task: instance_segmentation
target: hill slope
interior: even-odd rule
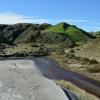
[[[92,59],[95,59],[100,62],[100,39],[98,36],[98,38],[88,41],[89,42],[83,45],[78,47],[78,51],[77,49],[76,47],[75,53],[77,56],[84,57]]]
[[[48,29],[46,29],[46,31],[57,32],[63,33],[67,35],[70,39],[76,43],[80,42],[84,42],[89,39],[92,38],[94,38],[92,35],[87,32],[82,30],[83,29],[80,29],[73,25],[70,25],[64,22],[58,24],[54,26],[53,26]]]
[[[88,40],[89,39],[93,38],[93,36],[86,32],[80,29],[75,26],[73,26],[63,22],[64,23],[60,23],[56,25],[53,25],[53,26],[49,24],[31,24],[25,23],[21,24],[9,25],[0,25],[0,43],[16,44],[21,43],[32,43],[36,42],[39,43],[56,44],[66,44],[67,47],[72,46],[76,43],[80,42],[84,42]]]
[[[96,32],[95,31],[95,36],[98,37],[100,37],[100,31]]]

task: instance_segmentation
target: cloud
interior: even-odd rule
[[[93,28],[96,30],[100,30],[100,26],[96,27]]]
[[[42,23],[46,21],[47,23],[47,20],[46,19],[42,19],[38,18],[30,17],[22,15],[20,15],[13,13],[0,13],[0,24],[9,24],[22,23],[33,23],[31,22],[38,23]]]
[[[9,13],[10,12],[6,13],[8,12],[2,12],[4,13],[0,13],[0,24],[9,24],[22,23],[46,23],[55,24],[61,22],[70,22],[68,23],[73,22],[81,23],[79,22],[83,23],[81,22],[87,22],[87,20],[82,20],[84,19],[80,20],[75,20],[71,19],[73,20],[67,19],[54,19],[42,18],[38,17],[26,16],[18,14],[12,13],[13,12]]]
[[[61,21],[73,22],[88,22],[88,20],[81,20],[75,19],[77,20],[73,20],[67,19],[69,20],[63,20]]]
[[[100,22],[94,22],[96,23],[91,23],[94,25],[100,25]]]

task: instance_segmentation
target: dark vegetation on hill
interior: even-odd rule
[[[68,24],[63,22],[64,23],[60,23],[56,25],[44,24],[33,24],[25,23],[21,24],[7,25],[0,25],[0,43],[12,44],[16,44],[14,45],[21,43],[35,43],[52,44],[63,44],[67,46],[65,47],[70,47],[74,46],[74,45],[79,43],[80,45],[82,42],[86,42],[89,38],[90,39],[95,37],[91,35],[87,32],[80,29],[75,26],[71,25]]]

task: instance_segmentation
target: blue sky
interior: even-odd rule
[[[45,22],[49,23],[54,24],[58,23],[62,21],[65,21],[71,24],[77,25],[77,26],[86,30],[87,31],[96,31],[100,30],[100,12],[99,14],[100,8],[100,0],[1,0],[0,3],[0,24],[7,24],[22,23],[26,22],[27,23],[45,23]]]

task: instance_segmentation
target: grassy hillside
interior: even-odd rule
[[[98,38],[88,41],[89,42],[85,44],[81,46],[80,45],[77,49],[76,47],[75,53],[76,55],[84,57],[91,58],[93,59],[94,58],[99,61],[100,61],[100,39],[98,36]],[[80,50],[77,50],[78,49]]]
[[[31,24],[25,23],[21,24],[9,25],[0,25],[0,43],[15,44],[15,45],[21,43],[35,43],[52,44],[59,44],[63,45],[70,47],[71,47],[76,44],[80,44],[87,41],[89,39],[93,38],[93,36],[86,32],[80,29],[75,26],[70,25],[66,23],[63,22],[56,25],[53,25],[53,26],[49,24]]]
[[[61,22],[63,23],[60,23],[49,28],[44,31],[50,32],[51,30],[51,32],[62,33],[69,37],[70,39],[76,43],[84,42],[91,38],[94,38],[92,35],[87,32],[80,29],[75,26],[67,24],[68,23]]]
[[[96,37],[100,37],[100,31],[99,31],[95,33]]]

